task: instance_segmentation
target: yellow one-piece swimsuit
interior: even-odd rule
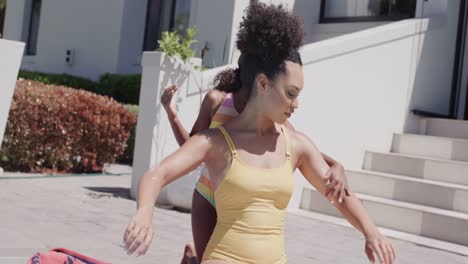
[[[215,191],[214,196],[216,201],[217,223],[203,256],[203,260],[223,260],[229,263],[244,263],[271,264],[288,263],[285,253],[283,231],[285,215],[285,210],[289,202],[293,189],[293,170],[290,158],[290,146],[285,129],[281,127],[286,140],[286,160],[280,167],[271,169],[258,168],[247,165],[239,158],[233,141],[222,125],[218,127],[228,143],[232,157],[232,162],[223,180]]]

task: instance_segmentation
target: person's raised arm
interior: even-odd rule
[[[190,134],[187,131],[183,126],[178,117],[173,100],[173,96],[177,90],[177,86],[173,85],[166,88],[161,98],[161,102],[166,112],[174,135],[180,147],[193,135],[201,131],[208,129],[211,122],[212,117],[212,113],[216,110],[219,105],[220,100],[219,95],[221,92],[214,90],[210,90],[205,96],[201,106],[200,111],[191,131]]]
[[[381,263],[389,264],[393,263],[396,255],[393,246],[389,240],[381,234],[361,202],[353,192],[349,190],[350,196],[345,196],[341,203],[333,203],[334,205],[348,221],[357,229],[362,232],[366,240],[365,252],[371,261],[375,261],[373,253],[377,255]],[[299,154],[297,166],[303,175],[321,194],[325,196],[327,191],[326,183],[324,180],[324,172],[328,167],[320,152],[309,138],[297,131],[296,144],[299,149]]]

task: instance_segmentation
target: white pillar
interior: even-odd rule
[[[23,54],[24,47],[24,43],[20,42],[6,40],[0,39],[0,61],[0,86],[2,90],[0,98],[0,147],[3,140],[4,133],[8,117],[10,107],[14,91],[16,85],[16,81],[21,61]],[[0,175],[3,171],[0,167]]]
[[[137,125],[131,189],[131,197],[137,199],[138,184],[142,175],[151,167],[157,164],[167,156],[179,148],[171,129],[165,111],[160,102],[160,97],[166,87],[175,83],[179,88],[173,99],[176,103],[178,116],[185,128],[190,131],[199,111],[201,102],[206,89],[202,89],[201,73],[190,68],[179,60],[169,58],[160,52],[144,52],[142,62],[143,68],[139,107],[138,121]],[[167,187],[161,192],[158,202],[164,204],[170,204],[185,208],[190,208],[192,195],[198,175],[190,175],[178,180]],[[200,64],[199,58],[195,63]]]

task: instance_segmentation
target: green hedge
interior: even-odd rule
[[[126,143],[127,146],[125,150],[121,156],[117,159],[117,163],[122,164],[126,164],[132,166],[133,164],[133,160],[135,144],[136,132],[136,123],[132,128],[130,132],[130,135]],[[128,111],[132,113],[137,119],[138,113],[138,109],[139,109],[137,105],[125,105]]]
[[[20,71],[19,78],[37,81],[45,84],[62,85],[67,87],[89,91],[94,93],[111,97],[117,101],[126,104],[131,104],[138,105],[139,99],[141,76],[140,74],[129,75],[109,74],[104,74],[98,82],[87,79],[66,74],[55,74],[24,71]]]
[[[105,74],[100,78],[99,85],[100,89],[104,92],[110,92],[110,96],[116,100],[123,103],[129,104],[138,105],[139,101],[141,78],[141,74],[127,75],[109,74]]]
[[[19,80],[17,83],[0,152],[0,166],[10,171],[61,173],[76,173],[101,171],[104,164],[113,162],[123,154],[127,147],[127,143],[136,123],[136,116],[130,112],[128,108],[114,100],[87,91],[72,89],[63,86],[49,85],[40,82],[28,80]]]

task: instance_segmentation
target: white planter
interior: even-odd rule
[[[24,47],[24,43],[0,39],[0,92],[0,147],[3,140],[6,124],[8,119],[8,115],[14,91],[16,85],[16,81],[21,61],[23,54]]]
[[[201,73],[179,60],[170,58],[159,52],[145,52],[142,59],[142,65],[143,69],[140,95],[138,121],[137,125],[131,191],[131,195],[135,200],[137,196],[137,189],[140,178],[146,171],[179,148],[171,129],[166,113],[160,102],[160,97],[166,87],[175,84],[180,88],[174,97],[179,118],[186,129],[190,130],[197,116],[204,93],[202,89]],[[180,179],[163,189],[158,200],[159,204],[168,204],[189,209],[191,205],[192,194],[198,177],[195,173]],[[199,59],[194,59],[191,64],[200,65]]]

